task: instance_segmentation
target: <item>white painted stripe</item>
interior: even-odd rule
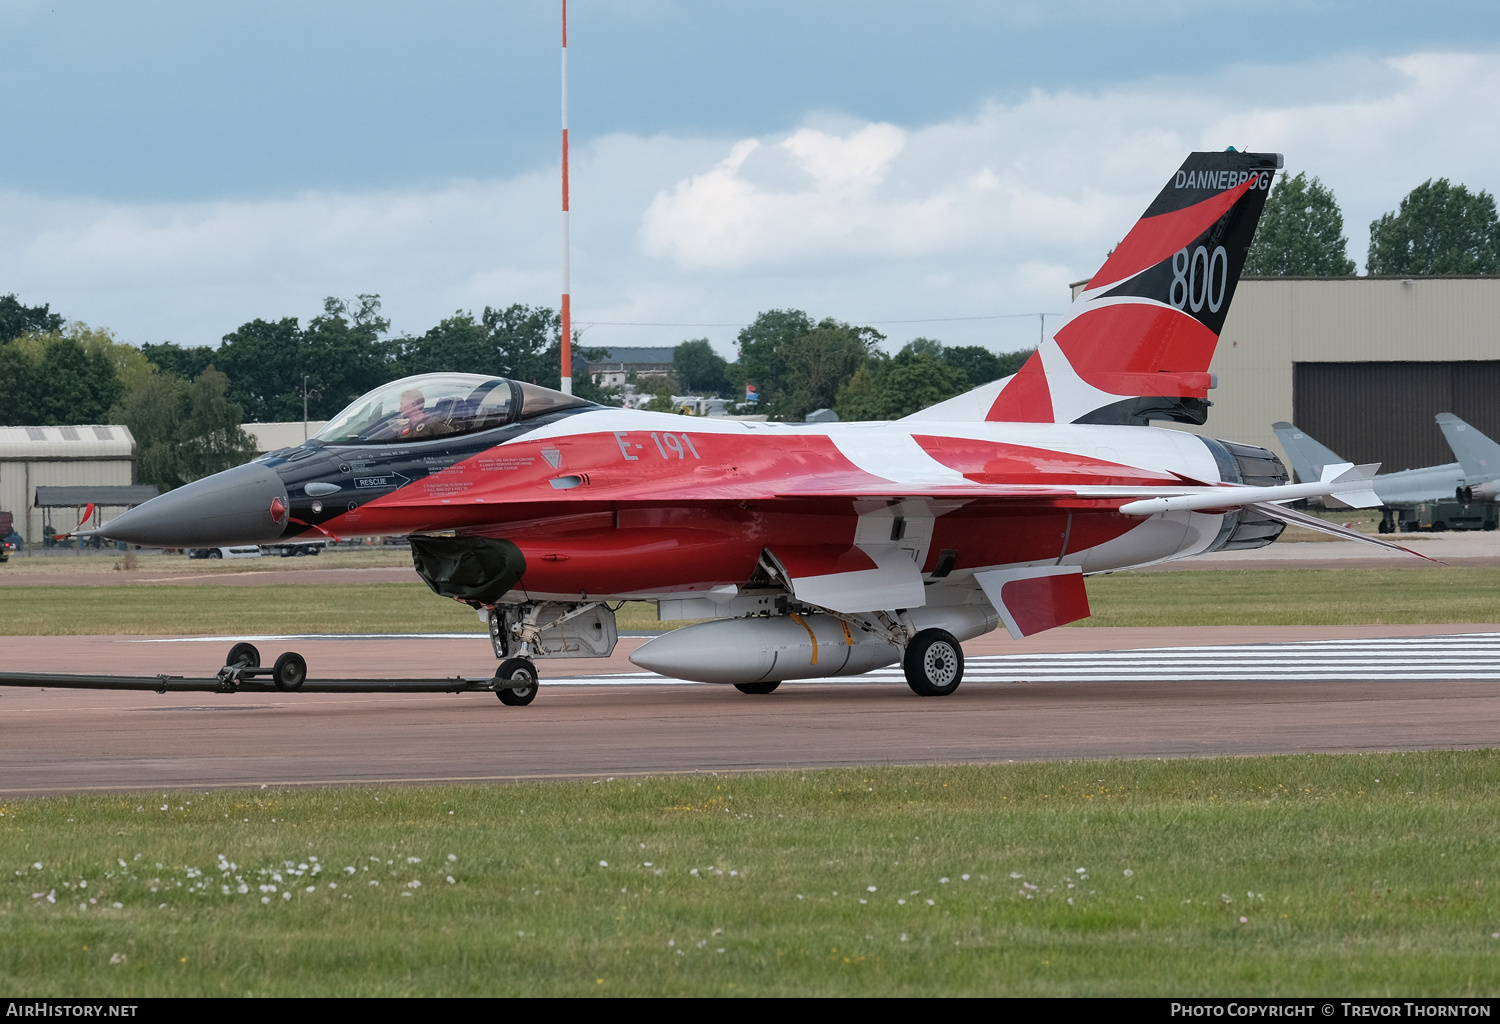
[[[858,468],[872,475],[898,484],[946,486],[957,485],[974,486],[963,474],[936,460],[906,432],[884,426],[874,428],[860,425],[828,435],[837,449]]]
[[[1500,633],[1257,644],[971,657],[965,663],[966,682],[1152,682],[1375,681],[1500,680]],[[783,685],[871,683],[904,683],[900,669],[883,667],[859,676],[800,680]],[[605,680],[636,681],[639,677],[597,677],[591,685],[605,685]]]

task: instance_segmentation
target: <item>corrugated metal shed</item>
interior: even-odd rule
[[[79,426],[0,426],[0,461],[26,461],[67,459],[108,460],[113,459],[131,461],[135,456],[135,441],[128,428],[122,425],[83,425]]]
[[[105,508],[126,508],[136,506],[157,496],[160,492],[156,485],[140,485],[111,486],[99,485],[71,486],[47,486],[37,487],[34,502],[35,506],[41,508],[55,508],[80,507],[92,504]]]
[[[50,522],[61,533],[78,527],[71,510],[36,507],[36,492],[38,487],[110,487],[134,485],[136,443],[128,428],[122,425],[81,425],[77,426],[22,426],[0,427],[0,510],[15,513],[15,527],[29,543],[41,543],[43,526]]]

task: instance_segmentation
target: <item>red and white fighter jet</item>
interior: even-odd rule
[[[170,492],[118,517],[99,532],[115,540],[177,546],[267,543],[298,535],[409,535],[418,572],[438,594],[468,602],[488,621],[497,659],[496,691],[507,704],[528,704],[537,691],[537,659],[608,655],[615,645],[614,601],[655,601],[662,619],[709,619],[656,637],[631,655],[636,665],[667,675],[769,694],[782,680],[856,674],[900,660],[917,695],[949,695],[963,677],[962,642],[1002,625],[1017,638],[1088,616],[1086,575],[1272,542],[1288,522],[1384,544],[1282,507],[1301,496],[1361,507],[1379,504],[1368,485],[1376,467],[1329,466],[1320,481],[1294,485],[1271,451],[1147,425],[1151,419],[1204,424],[1214,381],[1210,362],[1280,155],[1231,152],[1190,154],[1021,372],[895,422],[828,424],[757,423],[605,408],[527,383],[464,373],[427,374],[390,383],[355,402],[310,441]]]

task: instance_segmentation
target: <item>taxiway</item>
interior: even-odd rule
[[[968,681],[952,698],[917,699],[893,672],[834,682],[786,683],[772,696],[746,696],[731,688],[631,678],[622,656],[642,639],[625,637],[611,660],[544,663],[543,691],[529,708],[506,708],[489,695],[175,695],[51,690],[0,690],[0,795],[19,796],[74,792],[333,784],[483,782],[579,776],[782,769],[881,763],[942,763],[1070,758],[1151,757],[1469,747],[1500,744],[1500,636],[1500,625],[1473,624],[1411,627],[1216,627],[1145,629],[1069,628],[1014,642],[992,635],[970,645]],[[210,673],[228,641],[191,638],[7,637],[6,666],[18,670]],[[494,664],[483,637],[260,640],[263,655],[291,648],[343,675],[484,675]],[[1312,679],[1305,668],[1314,662],[1326,667]]]

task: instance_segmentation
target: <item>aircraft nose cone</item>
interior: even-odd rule
[[[139,545],[181,547],[266,543],[280,538],[287,523],[287,488],[276,473],[262,464],[252,463],[210,476],[159,496],[115,518],[99,532],[107,538]]]

